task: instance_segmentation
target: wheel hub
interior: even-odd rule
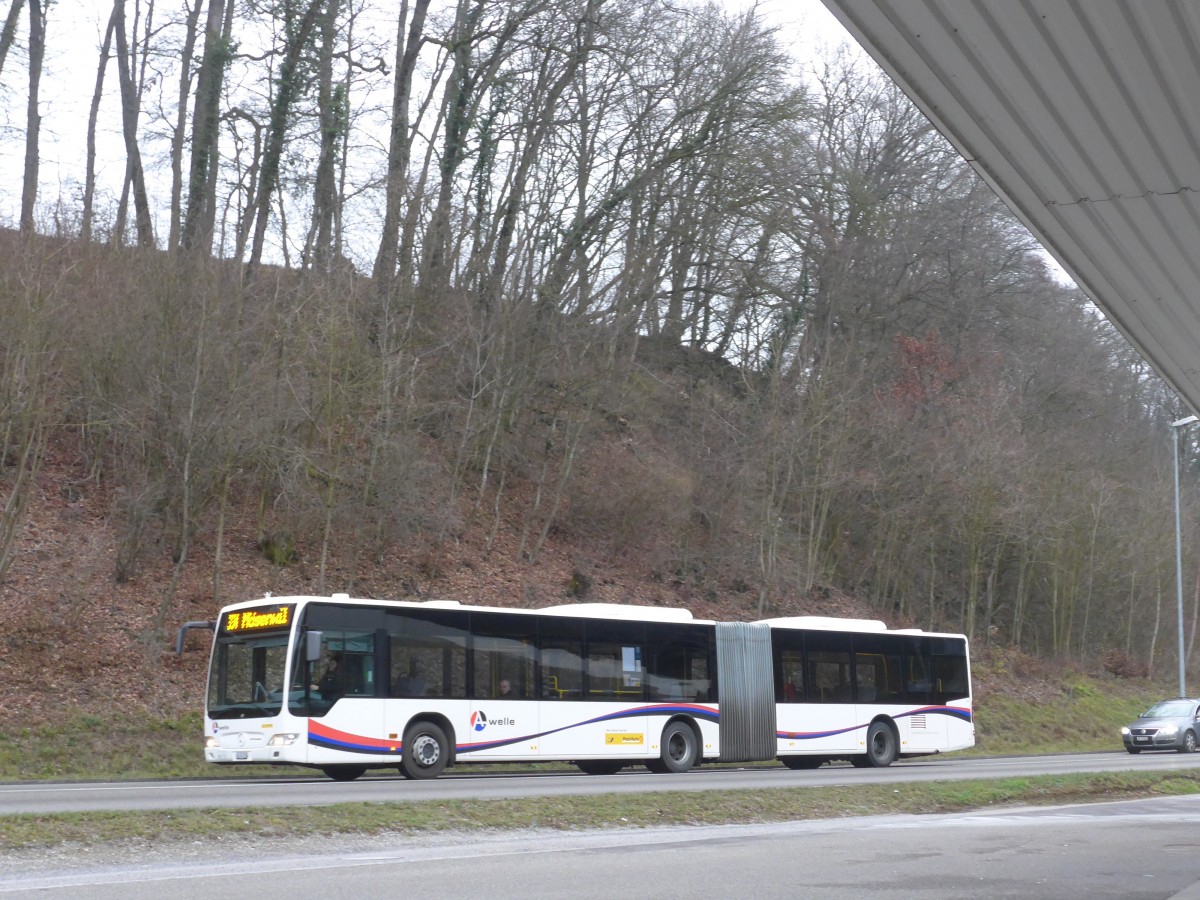
[[[413,758],[419,765],[428,766],[435,764],[440,756],[440,749],[437,741],[426,735],[416,738],[413,749]]]

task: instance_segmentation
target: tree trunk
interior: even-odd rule
[[[303,52],[307,46],[322,5],[322,0],[311,0],[287,47],[279,71],[278,90],[272,102],[269,129],[264,151],[255,213],[255,226],[248,264],[251,270],[260,264],[269,220],[272,200],[277,189],[289,114],[299,88],[299,66]]]
[[[195,105],[192,120],[192,151],[189,175],[187,208],[182,231],[181,247],[208,255],[212,252],[213,226],[215,219],[215,164],[218,153],[219,125],[219,106],[225,70],[231,55],[225,4],[233,0],[209,0],[204,53],[197,75]]]
[[[3,25],[0,29],[0,73],[2,73],[5,59],[15,37],[20,14],[23,8],[25,0],[12,0],[9,10]]]
[[[100,53],[94,90],[89,110],[86,141],[86,167],[82,214],[81,237],[84,242],[90,241],[92,236],[95,183],[96,131],[99,108],[102,98],[103,86],[108,58],[111,50],[112,39],[115,28],[115,13],[110,15]]]
[[[193,73],[190,65],[180,65],[176,118],[170,143],[171,191],[169,235],[167,245],[168,250],[173,251],[178,247],[181,237],[182,217],[183,157],[186,140],[187,104],[190,97]],[[199,18],[202,7],[200,0],[196,0],[187,18],[181,60],[190,61],[195,50]]]
[[[32,235],[34,228],[34,212],[38,190],[40,122],[39,103],[39,90],[45,46],[46,11],[41,0],[29,0],[30,35],[29,40],[29,87],[27,109],[27,123],[22,200],[20,218],[20,232],[24,235]]]
[[[341,136],[347,126],[348,97],[340,91],[335,92],[333,82],[333,62],[335,53],[336,25],[340,0],[329,0],[317,28],[320,36],[320,46],[318,54],[318,107],[320,148],[313,189],[312,221],[309,240],[311,251],[304,260],[305,265],[327,273],[332,270],[336,257],[333,245],[334,220],[337,203],[337,160]]]
[[[127,178],[132,188],[134,203],[138,246],[146,248],[154,246],[154,239],[144,175],[137,138],[137,123],[140,110],[138,92],[132,75],[130,50],[125,28],[124,6],[126,0],[114,0],[112,22],[115,35],[122,110],[123,135],[127,156]]]
[[[408,7],[407,0],[402,1],[398,22],[395,73],[386,183],[385,211],[379,248],[373,270],[373,276],[383,294],[387,294],[396,271],[401,207],[404,197],[412,146],[412,137],[409,118],[413,76],[422,41],[422,33],[430,0],[416,0],[406,39],[404,29]]]

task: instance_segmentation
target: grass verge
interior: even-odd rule
[[[88,846],[135,841],[216,841],[243,837],[280,838],[292,835],[377,835],[543,828],[570,830],[629,827],[762,823],[896,813],[942,813],[1000,806],[1047,805],[1200,793],[1200,771],[1163,773],[1107,773],[912,784],[885,784],[764,790],[597,795],[580,804],[579,797],[349,804],[331,806],[116,813],[108,812],[0,817],[0,846],[17,849],[72,845]]]
[[[1113,750],[1122,748],[1120,730],[1156,701],[1172,695],[1170,689],[1141,682],[1135,684],[1080,675],[1063,683],[1056,695],[1036,703],[1022,697],[999,693],[990,694],[985,701],[976,703],[975,716],[977,745],[971,753],[977,755],[1016,755]]]

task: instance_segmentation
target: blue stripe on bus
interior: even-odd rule
[[[471,742],[457,744],[456,749],[458,753],[469,753],[492,749],[526,741],[539,739],[547,736],[587,725],[647,715],[661,715],[666,716],[684,713],[714,722],[719,722],[719,714],[712,708],[691,704],[657,704],[626,709],[541,732],[495,741]]]
[[[469,753],[488,750],[537,739],[553,734],[587,725],[646,715],[667,716],[683,713],[714,722],[719,721],[719,715],[715,709],[699,705],[682,703],[678,704],[658,704],[629,708],[542,732],[489,741],[459,743],[455,746],[458,753]],[[309,745],[321,748],[389,756],[398,756],[402,754],[402,741],[387,741],[355,735],[330,728],[318,722],[311,721],[307,740]]]
[[[929,706],[915,709],[893,715],[892,719],[900,719],[916,715],[924,715],[928,714],[943,715],[968,721],[972,719],[972,710],[960,707],[938,706]],[[776,739],[799,740],[810,740],[824,738],[847,733],[868,728],[869,722],[858,725],[826,731],[798,732],[776,731]]]
[[[457,743],[456,751],[463,754],[489,750],[538,739],[554,734],[588,725],[648,715],[663,716],[686,714],[715,723],[719,722],[719,713],[711,707],[681,703],[632,707],[542,732],[495,740]],[[402,742],[388,741],[355,735],[329,728],[316,722],[311,722],[308,737],[308,744],[321,748],[388,756],[401,756]],[[972,719],[972,711],[963,707],[930,706],[915,709],[893,715],[894,720],[926,714],[943,715],[967,721]],[[807,732],[776,731],[776,739],[797,740],[812,740],[839,735],[867,728],[869,723],[837,729]]]

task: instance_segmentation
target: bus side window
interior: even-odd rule
[[[782,688],[782,701],[790,703],[803,701],[804,697],[803,662],[799,653],[785,652],[781,658],[781,670],[785,673]]]
[[[671,626],[647,622],[645,634],[645,678],[647,699],[658,702],[703,702],[708,700],[710,650],[705,630],[697,626]]]
[[[583,663],[577,643],[566,646],[544,646],[542,650],[542,698],[547,699],[581,699]]]

